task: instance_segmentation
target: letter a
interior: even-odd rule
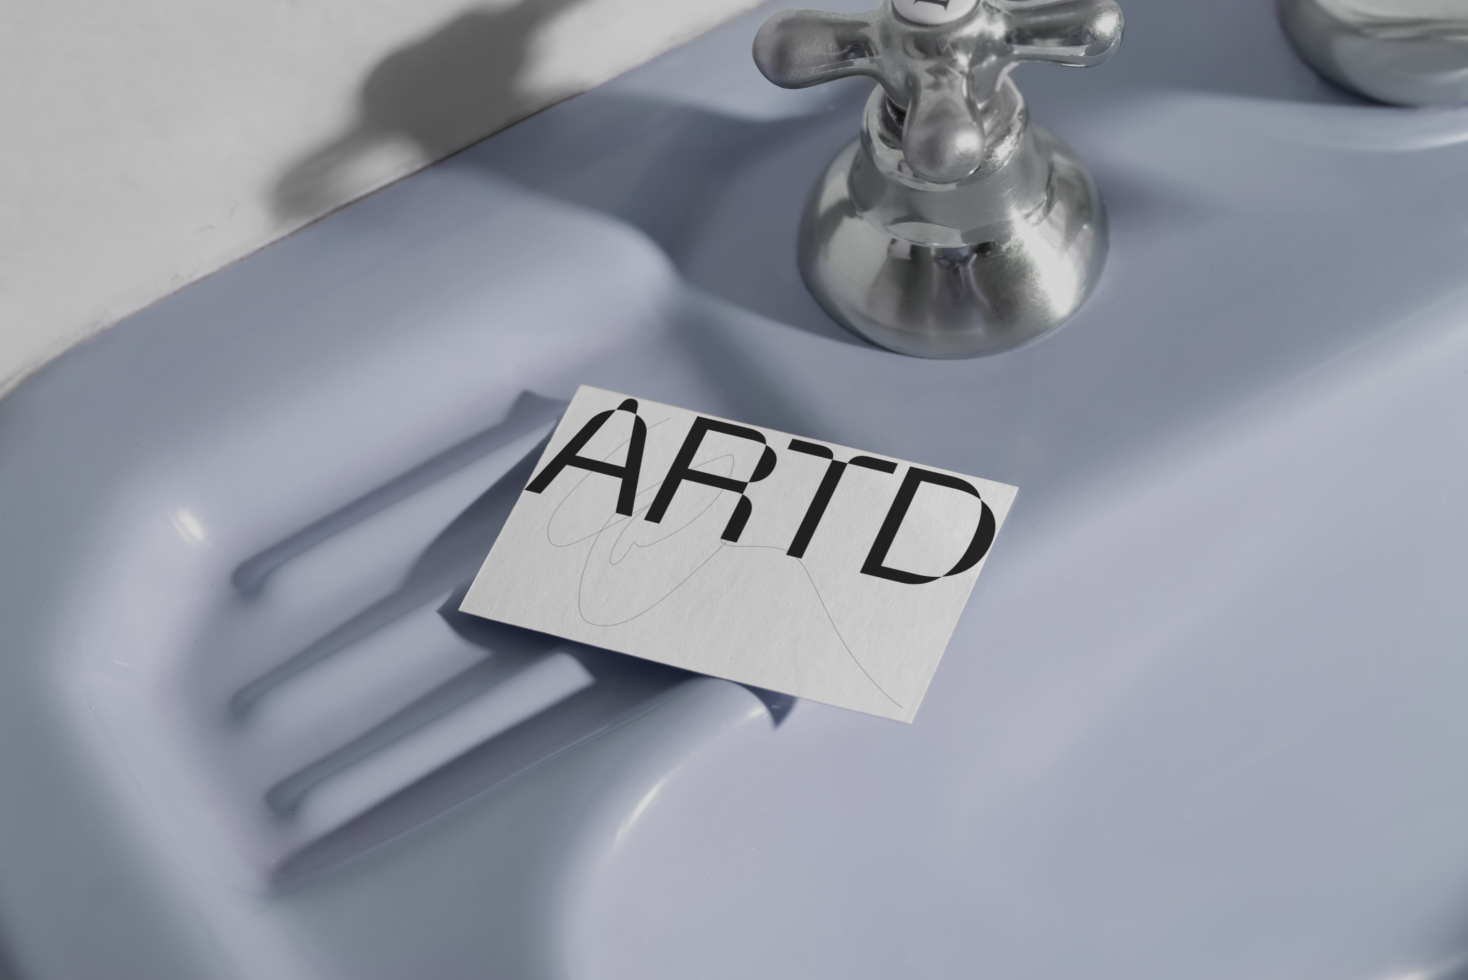
[[[527,487],[525,491],[538,494],[544,491],[568,465],[621,479],[616,513],[625,516],[632,516],[647,430],[646,423],[637,415],[638,403],[633,399],[627,399],[615,410],[604,411],[591,418]],[[620,466],[601,460],[584,457],[578,454],[615,411],[625,411],[633,414],[633,431],[627,451],[625,464]]]

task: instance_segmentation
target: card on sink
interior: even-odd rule
[[[1014,487],[585,386],[574,397],[460,608],[469,613],[750,685],[907,722],[914,717],[1016,492]]]

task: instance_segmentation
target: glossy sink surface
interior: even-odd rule
[[[764,9],[344,210],[132,318],[45,369],[0,405],[0,967],[25,978],[841,978],[1437,980],[1468,965],[1468,517],[1468,110],[1414,112],[1354,103],[1295,61],[1265,1],[1130,0],[1127,41],[1111,65],[1085,74],[1028,67],[1018,76],[1035,116],[1092,166],[1110,211],[1112,254],[1097,293],[1070,324],[1044,341],[994,358],[937,363],[864,346],[826,319],[798,281],[795,228],[807,188],[857,127],[866,83],[782,92],[757,76],[747,50]],[[473,620],[453,611],[564,402],[581,382],[1014,484],[1021,494],[915,724],[910,728]]]

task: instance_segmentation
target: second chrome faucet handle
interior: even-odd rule
[[[1436,106],[1468,104],[1468,0],[1280,0],[1278,7],[1282,25],[1302,58],[1321,74],[1344,88],[1380,102],[1408,106]]]
[[[754,61],[766,78],[781,87],[800,88],[851,75],[865,75],[879,82],[892,102],[903,111],[902,152],[915,177],[936,184],[953,183],[971,175],[983,162],[986,145],[982,111],[1016,62],[1031,61],[1086,67],[1104,62],[1117,49],[1123,29],[1123,17],[1115,0],[884,0],[875,10],[855,15],[791,9],[774,15],[760,28],[754,42]]]

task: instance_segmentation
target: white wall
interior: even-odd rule
[[[0,393],[80,339],[336,207],[568,95],[597,84],[754,5],[750,0],[375,0],[5,0],[0,3]]]

